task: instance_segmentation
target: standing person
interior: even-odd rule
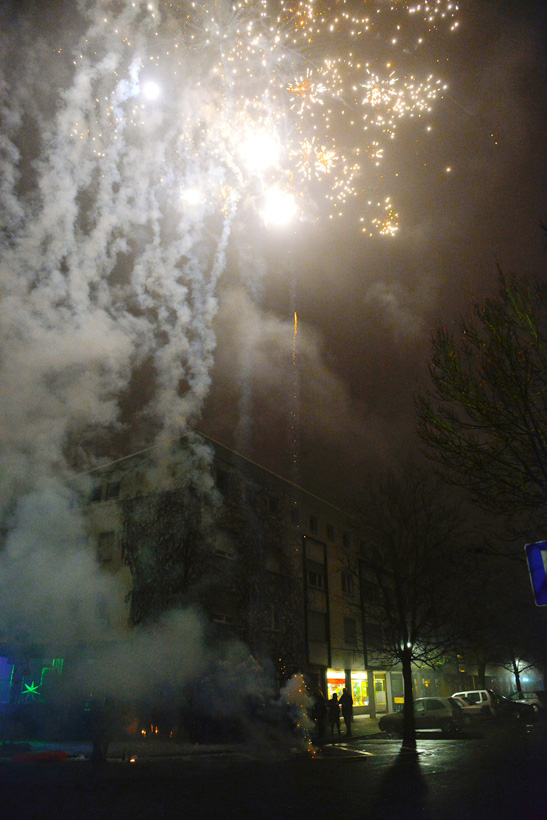
[[[351,694],[345,687],[340,698],[340,703],[346,728],[346,733],[349,737],[353,734],[351,729],[353,718],[353,699]]]
[[[337,694],[338,693],[334,692],[331,698],[328,702],[328,710],[329,720],[331,731],[331,737],[334,733],[334,727],[337,726],[339,736],[341,734],[340,717],[340,709]]]

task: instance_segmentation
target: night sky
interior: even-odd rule
[[[440,322],[447,327],[471,309],[471,299],[495,290],[498,264],[505,272],[542,273],[545,269],[546,241],[539,224],[547,219],[547,92],[545,7],[540,3],[461,2],[461,24],[458,33],[433,51],[449,86],[445,99],[435,106],[431,136],[424,138],[421,125],[406,128],[388,172],[401,171],[395,190],[401,225],[395,237],[364,237],[347,224],[308,229],[298,226],[280,252],[274,243],[264,249],[266,271],[258,298],[251,300],[246,290],[225,280],[216,327],[218,341],[212,390],[205,407],[202,429],[267,467],[342,505],[358,498],[360,487],[374,469],[401,462],[408,448],[414,446],[413,393],[426,384],[431,332]],[[294,308],[298,314],[295,381],[292,357]],[[292,434],[293,412],[298,420],[297,447]]]
[[[461,0],[458,31],[428,37],[421,51],[401,50],[397,56],[407,72],[422,76],[430,70],[449,86],[428,115],[402,121],[378,172],[366,168],[341,217],[326,218],[321,204],[303,210],[287,225],[265,228],[243,195],[222,253],[222,270],[211,286],[215,308],[208,313],[197,290],[175,318],[169,310],[183,299],[183,281],[167,286],[170,248],[194,242],[197,221],[181,235],[163,201],[146,199],[150,221],[136,219],[136,203],[151,178],[155,134],[169,146],[170,120],[149,107],[142,149],[136,139],[115,170],[90,150],[93,127],[81,139],[86,148],[75,158],[68,155],[57,130],[68,100],[75,120],[93,117],[73,91],[72,56],[85,27],[77,8],[116,15],[119,3],[6,3],[4,10],[4,186],[8,248],[3,265],[4,349],[1,402],[9,478],[3,483],[7,499],[32,487],[36,474],[65,477],[74,463],[78,470],[154,443],[156,436],[195,427],[275,472],[342,506],[353,502],[374,469],[400,462],[414,443],[413,393],[426,383],[431,333],[440,322],[447,326],[470,309],[471,300],[495,289],[498,263],[506,272],[538,273],[544,270],[546,240],[539,223],[547,220],[546,161],[546,15],[543,3]],[[363,234],[359,224],[362,203],[386,189],[395,204],[399,226],[395,236]],[[196,267],[184,272],[192,280],[214,262],[206,243],[210,232],[220,248],[220,228],[206,224],[196,245]],[[92,87],[76,86],[86,100],[107,87],[108,71],[102,63],[97,82],[91,50],[83,59]],[[197,302],[208,323],[205,330],[193,331],[191,315]],[[187,87],[180,116],[189,118],[193,99]],[[389,5],[379,2],[352,4],[359,12]],[[111,196],[100,191],[100,180],[110,173]],[[177,370],[179,360],[194,361],[183,376]],[[170,28],[163,30],[162,48],[168,50]],[[195,340],[190,357],[185,346],[188,337]],[[208,105],[207,94],[199,91],[199,105]],[[146,67],[134,70],[144,84]]]

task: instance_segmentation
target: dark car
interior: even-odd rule
[[[463,727],[465,723],[465,719],[462,708],[454,698],[448,697],[426,697],[415,699],[414,704],[414,716],[416,729],[439,729],[445,733],[452,733]],[[401,710],[383,715],[379,720],[378,725],[381,732],[400,734],[403,729],[403,708]]]
[[[525,703],[531,705],[535,712],[537,713],[541,711],[545,708],[546,701],[545,696],[545,691],[541,690],[532,692],[528,691],[520,693],[516,692],[510,696],[510,700],[520,703]]]
[[[496,713],[496,717],[509,719],[533,721],[536,716],[536,712],[532,704],[520,701],[509,699],[502,696],[498,696],[498,703]]]

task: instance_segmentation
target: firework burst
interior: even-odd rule
[[[212,328],[217,280],[224,268],[233,222],[237,219],[251,231],[260,217],[269,227],[293,219],[322,220],[351,216],[367,234],[394,235],[399,221],[386,173],[401,123],[426,117],[445,88],[440,79],[416,70],[421,47],[428,37],[446,38],[457,25],[457,5],[443,1],[421,3],[344,0],[259,0],[179,2],[97,0],[77,5],[79,36],[63,32],[58,44],[43,40],[34,29],[21,45],[5,40],[2,59],[2,222],[6,253],[3,284],[5,324],[12,351],[67,350],[67,339],[77,339],[82,347],[72,366],[74,390],[63,394],[62,355],[52,356],[35,385],[47,385],[47,397],[29,409],[26,427],[15,408],[13,429],[37,443],[37,463],[62,450],[64,441],[117,421],[117,395],[130,384],[134,370],[146,362],[154,369],[156,390],[145,411],[170,435],[198,417],[209,386],[215,339]],[[85,328],[94,340],[98,326],[110,353],[88,361]],[[88,395],[91,382],[97,401],[92,411],[77,397]],[[33,427],[47,406],[53,415],[38,431]],[[8,372],[2,395],[16,395]],[[16,464],[26,444],[14,442]]]
[[[74,119],[73,140],[92,140],[97,163],[108,162],[117,134],[123,129],[125,142],[158,141],[158,183],[178,182],[182,189],[199,189],[202,203],[212,209],[226,209],[226,199],[254,203],[258,213],[271,185],[291,193],[303,214],[313,212],[318,219],[342,213],[348,200],[357,199],[363,231],[372,231],[380,214],[370,212],[369,193],[379,194],[383,203],[390,192],[381,189],[385,183],[376,170],[388,155],[387,147],[404,120],[427,116],[446,86],[431,74],[421,79],[403,69],[409,54],[416,54],[427,37],[457,28],[457,5],[439,0],[423,4],[374,2],[354,3],[343,0],[334,3],[245,0],[238,2],[163,3],[135,1],[120,14],[110,2],[97,3],[97,16],[75,59],[76,71],[90,70],[89,81],[96,86],[95,111]],[[101,68],[107,61],[112,68],[107,77]]]

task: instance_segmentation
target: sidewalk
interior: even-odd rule
[[[136,737],[110,741],[107,758],[112,761],[124,761],[169,758],[236,755],[252,756],[257,749],[256,745],[243,743],[205,744],[156,739],[146,740]],[[28,758],[27,762],[32,762],[32,756],[38,756],[44,753],[58,751],[66,753],[67,758],[73,760],[89,760],[92,748],[90,742],[74,740],[57,742],[39,741],[23,741],[0,745],[0,761],[6,762],[22,755]],[[313,745],[322,746],[351,742],[357,739],[378,734],[378,720],[365,715],[355,717],[352,728],[352,735],[348,737],[343,728],[341,735],[330,736],[329,731],[320,743],[312,737]],[[269,743],[265,740],[263,750]],[[288,741],[287,748],[293,745]]]
[[[368,736],[379,734],[378,723],[378,719],[365,715],[359,715],[354,717],[352,728],[352,734],[348,737],[346,734],[343,719],[341,722],[342,734],[330,736],[330,730],[327,726],[327,732],[320,745],[329,744],[339,742],[347,742]]]

